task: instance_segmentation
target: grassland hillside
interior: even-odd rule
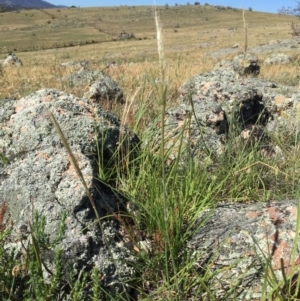
[[[7,12],[0,15],[0,26],[1,38],[0,47],[4,53],[8,51],[23,52],[37,51],[72,46],[84,46],[88,44],[96,44],[85,49],[85,53],[94,50],[100,58],[104,59],[113,56],[118,59],[140,61],[155,55],[155,30],[152,7],[120,6],[122,7],[88,8],[50,9],[42,10],[21,10],[13,12]],[[234,44],[244,42],[244,36],[241,10],[228,7],[200,6],[191,6],[158,7],[158,11],[163,24],[165,37],[165,47],[167,52],[176,55],[182,53],[191,55],[196,53],[200,55],[218,48],[230,47]],[[288,16],[251,11],[247,11],[246,16],[248,27],[249,47],[267,42],[271,40],[287,38],[291,21],[296,19]],[[135,34],[136,40],[117,42],[113,40],[123,31]],[[209,43],[209,47],[201,48],[202,43]]]
[[[65,87],[59,79],[60,75],[64,75],[72,71],[61,68],[60,63],[69,61],[88,60],[90,69],[100,69],[113,62],[117,64],[116,68],[111,68],[107,71],[120,85],[128,94],[140,87],[146,74],[157,77],[157,46],[153,7],[120,6],[116,7],[23,10],[0,13],[0,50],[4,59],[8,52],[13,52],[19,56],[24,63],[23,70],[6,71],[0,79],[2,87],[0,97],[19,97],[39,88],[49,86],[74,92],[77,87]],[[171,97],[175,97],[179,87],[194,74],[210,70],[215,63],[226,56],[210,55],[214,52],[226,48],[230,48],[235,44],[239,45],[238,51],[243,52],[245,36],[243,25],[242,10],[226,7],[216,7],[208,5],[200,6],[189,5],[185,6],[166,6],[157,8],[163,25],[164,47],[169,70],[169,89]],[[292,21],[298,22],[295,17],[251,11],[246,11],[245,15],[248,28],[248,48],[288,38]],[[283,73],[273,72],[277,67],[270,67],[263,70],[261,74],[265,77],[274,76],[280,80]],[[133,33],[136,39],[121,40],[117,37],[122,33]],[[153,86],[148,84],[141,90],[145,93],[152,93]],[[288,72],[295,75],[295,66],[289,65]],[[264,59],[264,54],[258,58]],[[226,57],[233,58],[230,54]]]

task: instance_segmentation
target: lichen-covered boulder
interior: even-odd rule
[[[3,60],[2,65],[3,67],[8,66],[15,66],[19,67],[23,66],[23,65],[22,61],[14,54],[12,53],[10,54]]]
[[[102,72],[100,72],[100,73],[95,79],[89,86],[83,97],[90,99],[92,99],[97,102],[103,100],[116,101],[122,103],[124,102],[123,93],[123,92],[114,80],[110,77]]]
[[[260,66],[258,57],[252,54],[248,53],[244,54],[241,54],[237,56],[233,59],[233,65],[234,71],[240,75],[258,75],[260,71]]]
[[[82,67],[81,67],[79,63],[75,63],[74,68],[79,68],[81,69],[68,75],[63,77],[62,80],[64,82],[71,86],[85,85],[93,83],[99,76],[101,72],[102,71],[94,70],[89,70]]]
[[[213,160],[226,151],[227,147],[228,136],[232,138],[236,137],[235,141],[253,147],[255,143],[263,154],[276,155],[282,156],[280,148],[273,144],[269,136],[269,132],[284,135],[294,132],[300,124],[299,120],[300,110],[300,92],[294,88],[276,84],[259,78],[238,76],[234,69],[234,63],[222,61],[218,68],[206,73],[197,75],[188,80],[180,89],[180,98],[181,104],[168,110],[165,117],[165,145],[168,156],[168,161],[172,161],[179,156],[178,147],[183,155],[182,164],[186,163],[186,156],[194,158],[196,162],[205,162]],[[153,150],[158,149],[161,141],[160,134],[157,130],[159,123],[155,126],[157,139],[153,139]]]
[[[291,62],[291,57],[285,54],[281,53],[275,53],[271,55],[264,60],[264,64],[266,65],[279,64],[287,64]]]
[[[17,101],[0,101],[0,111],[6,113],[0,119],[1,132],[0,139],[0,205],[5,202],[15,226],[14,234],[22,230],[30,230],[29,224],[33,218],[32,213],[36,211],[38,215],[46,217],[45,235],[52,240],[57,236],[62,215],[66,212],[65,233],[58,247],[62,249],[64,261],[64,274],[67,275],[72,270],[78,273],[82,270],[90,271],[93,267],[97,267],[103,276],[100,284],[114,292],[119,292],[129,288],[123,285],[131,279],[134,269],[124,262],[125,258],[131,258],[130,251],[119,243],[121,235],[115,222],[107,220],[101,230],[95,219],[95,214],[83,186],[54,126],[49,117],[50,110],[60,126],[71,148],[89,190],[94,200],[98,214],[102,217],[124,208],[126,200],[99,180],[98,170],[113,162],[127,150],[126,161],[134,157],[139,145],[139,138],[122,125],[116,117],[88,99],[81,99],[67,93],[51,89],[43,89]],[[53,271],[55,250],[41,250],[43,259],[49,270]],[[21,252],[22,244],[18,240],[10,245]],[[44,270],[45,277],[50,275]]]
[[[113,79],[102,71],[96,70],[90,70],[83,68],[80,70],[75,72],[69,75],[62,78],[62,80],[70,86],[75,86],[82,85],[84,92],[82,97],[90,99],[96,102],[107,101],[111,102],[115,101],[120,103],[124,103],[124,97],[122,89],[118,85]]]
[[[227,294],[232,288],[235,292],[234,299],[238,301],[251,300],[271,300],[272,281],[278,283],[283,290],[290,291],[283,281],[283,271],[287,278],[297,277],[300,255],[300,243],[296,236],[300,233],[296,232],[298,200],[288,200],[280,202],[245,204],[232,203],[228,204],[221,204],[214,209],[207,211],[199,217],[199,222],[202,226],[193,234],[187,245],[192,251],[196,269],[201,274],[209,268],[211,277],[207,277],[208,281],[207,285],[217,300],[233,300]],[[202,300],[210,300],[204,295]],[[196,222],[195,227],[199,227]]]

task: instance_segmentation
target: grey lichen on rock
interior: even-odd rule
[[[264,64],[266,65],[279,64],[287,64],[291,62],[292,60],[290,56],[282,53],[275,53],[271,55],[264,60]]]
[[[102,72],[94,79],[96,80],[92,83],[90,85],[87,92],[85,93],[83,97],[97,101],[97,102],[102,100],[115,101],[122,103],[124,102],[123,93],[123,92],[113,79],[107,75]]]
[[[243,54],[241,54],[237,56],[233,59],[233,65],[234,71],[240,75],[258,75],[260,71],[260,66],[258,57],[253,54],[247,53]]]
[[[128,282],[133,273],[133,268],[120,261],[113,261],[110,254],[118,254],[122,259],[131,257],[129,250],[124,247],[118,246],[116,237],[121,237],[117,224],[109,223],[103,225],[103,229],[107,229],[116,236],[114,240],[107,239],[109,245],[105,244],[99,225],[95,221],[95,214],[80,179],[70,161],[69,155],[66,151],[56,130],[49,117],[48,110],[51,111],[61,128],[70,146],[96,205],[96,209],[101,217],[124,208],[126,199],[98,180],[98,163],[111,164],[120,157],[117,152],[124,154],[124,149],[128,150],[126,160],[133,159],[138,151],[139,141],[138,137],[124,126],[120,122],[112,113],[104,110],[97,104],[87,99],[82,99],[67,93],[51,89],[42,89],[17,101],[6,101],[1,109],[5,108],[6,112],[1,118],[0,152],[9,159],[9,164],[0,166],[1,175],[0,180],[0,203],[6,202],[16,228],[26,225],[32,220],[32,212],[37,211],[39,215],[46,217],[45,235],[53,239],[57,234],[63,212],[67,214],[65,235],[59,245],[65,258],[64,273],[69,273],[69,269],[76,266],[78,272],[82,269],[90,270],[94,265],[103,268],[102,272],[105,276],[105,269],[110,269],[111,273],[105,277],[105,282],[111,291],[118,292],[123,291],[124,287],[121,283]],[[50,271],[54,270],[54,263],[49,256],[49,252],[45,252],[45,261]],[[11,244],[15,247],[20,245]]]
[[[208,284],[221,300],[233,300],[225,297],[230,289],[234,288],[235,294],[234,300],[241,301],[248,300],[263,300],[272,289],[272,282],[267,274],[271,267],[277,280],[283,282],[282,268],[289,278],[293,272],[292,265],[296,266],[299,259],[300,241],[295,247],[294,258],[292,254],[296,236],[297,206],[298,201],[290,200],[280,202],[247,204],[221,204],[213,210],[208,211],[199,217],[199,224],[207,218],[207,222],[193,234],[187,245],[192,250],[198,272],[201,274],[206,267],[205,262],[209,267],[212,276]]]
[[[167,110],[165,117],[165,142],[166,151],[169,156],[167,161],[172,162],[179,156],[179,145],[182,156],[181,163],[185,164],[187,156],[199,164],[213,160],[223,154],[227,149],[228,136],[235,139],[235,145],[237,140],[246,146],[256,146],[261,149],[261,153],[282,157],[282,153],[277,145],[273,143],[269,136],[270,133],[288,133],[295,131],[299,118],[300,106],[299,101],[300,93],[294,88],[273,83],[254,76],[236,76],[241,70],[243,74],[250,72],[257,73],[260,67],[258,59],[250,55],[235,57],[233,62],[223,61],[215,69],[210,72],[196,75],[187,81],[180,89],[180,105]],[[158,132],[153,144],[153,150],[156,150],[161,138]],[[160,123],[154,126],[155,130]]]

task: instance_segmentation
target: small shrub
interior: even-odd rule
[[[252,7],[249,7],[248,9],[249,11],[253,11]]]
[[[201,2],[196,1],[195,3],[194,1],[194,5],[196,5],[196,6],[201,4],[199,3]]]

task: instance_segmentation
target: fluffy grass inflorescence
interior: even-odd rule
[[[122,7],[118,12],[112,8],[103,8],[103,16],[97,16],[98,22],[88,24],[101,33],[99,38],[103,43],[112,33],[118,33],[119,25],[107,20],[116,20],[115,15],[131,11],[130,17],[143,19],[128,24],[128,32],[134,32],[137,37],[145,35],[149,38],[144,40],[106,42],[107,49],[100,44],[52,50],[45,53],[40,47],[37,51],[18,54],[24,57],[24,68],[4,68],[0,74],[1,97],[21,97],[43,87],[56,88],[82,97],[86,84],[71,85],[59,79],[75,71],[59,64],[67,59],[89,59],[89,69],[104,69],[111,60],[118,62],[105,70],[124,90],[127,97],[126,105],[112,104],[112,110],[121,120],[138,134],[145,146],[134,162],[139,168],[131,168],[125,163],[126,172],[113,172],[114,189],[127,197],[134,209],[131,217],[135,223],[127,225],[122,214],[113,213],[130,238],[136,258],[137,277],[132,284],[137,300],[219,300],[216,292],[208,284],[212,275],[210,262],[203,263],[200,273],[192,251],[185,246],[187,241],[206,221],[199,221],[199,217],[206,209],[215,207],[220,202],[228,201],[235,202],[260,201],[298,197],[300,169],[299,160],[298,129],[293,133],[271,137],[283,150],[285,157],[284,161],[262,156],[254,148],[249,150],[242,145],[236,146],[234,140],[228,142],[228,151],[214,162],[214,173],[205,163],[200,166],[188,157],[184,166],[179,164],[183,151],[181,142],[175,162],[167,166],[167,154],[170,149],[166,149],[164,121],[166,109],[177,104],[180,86],[193,75],[211,70],[216,60],[207,54],[216,47],[232,46],[232,42],[241,42],[245,39],[245,53],[249,46],[259,42],[267,43],[269,38],[265,36],[263,27],[274,25],[278,31],[276,38],[285,37],[284,26],[276,21],[291,20],[288,16],[266,15],[251,11],[246,23],[255,25],[247,33],[244,14],[244,30],[228,30],[240,26],[240,18],[233,9],[218,13],[211,7],[197,5],[164,9],[158,8],[154,11],[155,17],[153,22],[153,9]],[[6,208],[4,204],[0,209],[0,295],[6,300],[63,300],[64,290],[68,286],[70,300],[83,300],[85,286],[89,281],[93,287],[92,300],[116,300],[99,287],[99,275],[96,269],[91,275],[83,274],[75,280],[71,274],[67,282],[61,278],[61,253],[57,249],[55,260],[56,269],[50,282],[44,281],[41,271],[42,267],[39,250],[43,243],[43,220],[36,216],[32,224],[32,244],[26,248],[27,253],[23,262],[17,262],[13,254],[7,252],[4,247],[9,241],[9,230],[3,224]],[[294,279],[284,279],[284,286],[272,277],[272,268],[266,263],[264,282],[271,283],[274,289],[264,300],[291,300],[297,293],[299,281]],[[299,87],[299,60],[295,59],[293,63],[285,66],[267,66],[262,71],[261,77],[283,82],[293,80],[294,85]],[[151,124],[158,119],[161,125],[161,142],[159,154],[155,154],[151,146],[152,137]],[[36,10],[23,12],[14,26],[22,26],[26,20],[36,13],[36,19],[46,15]],[[66,10],[67,19],[78,18],[78,13],[96,17],[93,9]],[[99,168],[99,179],[110,184],[111,173]],[[51,22],[59,24],[62,13],[57,11]],[[80,34],[87,35],[86,23],[81,19],[83,29]],[[190,125],[188,117],[180,140]],[[179,14],[175,26],[172,22],[175,14]],[[234,289],[227,298],[234,301]],[[61,138],[68,150],[66,138],[61,134]],[[130,300],[130,296],[122,296],[118,300]],[[176,34],[171,30],[174,26],[180,30]],[[223,37],[216,37],[216,30],[222,33]],[[202,13],[208,20],[198,18]],[[156,35],[152,28],[156,23]],[[78,170],[84,186],[84,179]],[[162,31],[162,21],[166,27]],[[179,46],[177,39],[182,39]],[[285,79],[283,73],[289,74]],[[55,128],[60,131],[58,123]],[[220,271],[214,270],[216,276]],[[75,43],[71,40],[64,43]],[[71,35],[74,40],[79,38]],[[211,43],[212,39],[219,42]],[[219,17],[222,12],[223,19]]]

